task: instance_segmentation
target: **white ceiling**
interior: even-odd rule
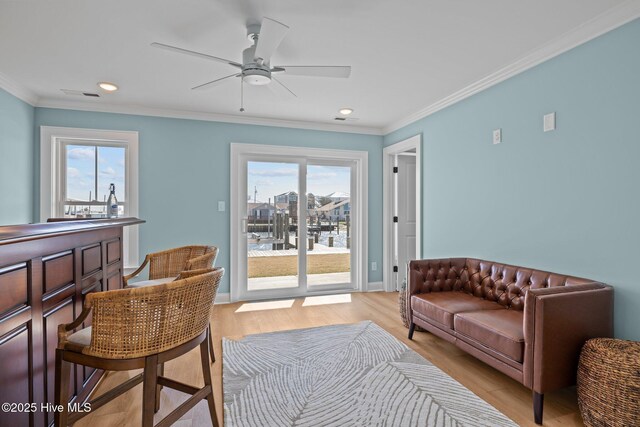
[[[85,102],[85,108],[130,111],[147,109],[228,115],[333,124],[339,107],[352,107],[357,121],[340,125],[382,131],[491,74],[585,26],[626,2],[611,0],[320,0],[110,0],[0,0],[0,75],[38,96],[38,106]],[[294,99],[277,96],[265,88],[249,87],[245,90],[245,113],[238,112],[240,84],[236,78],[206,91],[190,91],[191,87],[235,72],[231,66],[151,48],[154,40],[241,62],[241,51],[249,45],[245,29],[247,22],[259,22],[263,15],[287,24],[291,29],[271,61],[272,65],[352,65],[351,78],[340,79],[285,76],[280,77],[299,97]],[[60,88],[96,92],[97,81],[113,81],[122,89],[95,100],[64,95]]]

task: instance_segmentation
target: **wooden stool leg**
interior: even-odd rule
[[[66,427],[68,424],[68,407],[69,397],[70,373],[70,363],[63,360],[63,350],[59,349],[56,349],[55,358],[55,394],[54,398],[56,406],[62,405],[62,411],[56,411],[54,414],[54,420],[55,426],[61,426]]]
[[[214,427],[219,427],[218,419],[216,413],[211,375],[208,353],[207,343],[203,340],[200,346],[200,350],[202,366],[205,388],[208,384],[211,388],[211,392],[207,396],[207,401],[213,426]]]
[[[143,386],[142,424],[143,427],[153,427],[153,421],[156,397],[158,368],[158,359],[157,355],[145,357],[144,379]]]
[[[154,412],[156,413],[158,412],[160,408],[161,394],[163,387],[162,385],[157,385],[157,389],[155,399],[155,405]],[[161,363],[158,367],[158,376],[164,376],[164,363]]]
[[[211,330],[211,323],[209,323],[208,332],[207,332],[209,344],[209,349],[211,361],[212,364],[215,363],[215,355],[214,351],[213,340]]]

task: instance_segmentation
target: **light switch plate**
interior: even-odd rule
[[[225,201],[218,201],[218,211],[221,212],[225,211],[226,207],[225,206]]]
[[[377,262],[371,262],[371,271],[377,271]]]
[[[547,114],[543,116],[543,128],[544,132],[552,131],[556,129],[556,114],[555,112]]]
[[[493,132],[493,144],[498,144],[502,142],[502,136],[501,129],[495,129]]]

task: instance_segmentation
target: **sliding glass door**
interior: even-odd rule
[[[299,243],[298,186],[300,163],[294,163],[257,161],[247,161],[247,195],[245,225],[247,249],[247,288],[248,292],[299,287]]]
[[[353,282],[351,249],[352,243],[351,235],[354,224],[351,213],[352,202],[350,196],[352,192],[351,184],[352,180],[353,166],[347,162],[326,162],[310,161],[307,165],[307,215],[306,222],[308,233],[308,241],[306,263],[307,267],[306,272],[307,286],[318,290],[343,285],[347,286]]]
[[[230,235],[238,256],[233,263],[237,268],[232,281],[232,300],[248,300],[300,296],[309,294],[328,293],[358,288],[357,257],[361,240],[358,210],[358,162],[347,159],[282,154],[276,155],[246,153],[237,158],[238,173],[232,188],[239,190],[236,199],[236,209],[232,209],[233,221],[239,227]]]

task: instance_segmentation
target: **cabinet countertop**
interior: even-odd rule
[[[146,221],[133,217],[125,217],[121,218],[117,218],[97,219],[93,218],[81,219],[52,219],[46,223],[24,224],[20,225],[0,226],[0,245],[4,245],[17,242],[45,238],[61,235],[103,228],[130,226],[144,223]]]

